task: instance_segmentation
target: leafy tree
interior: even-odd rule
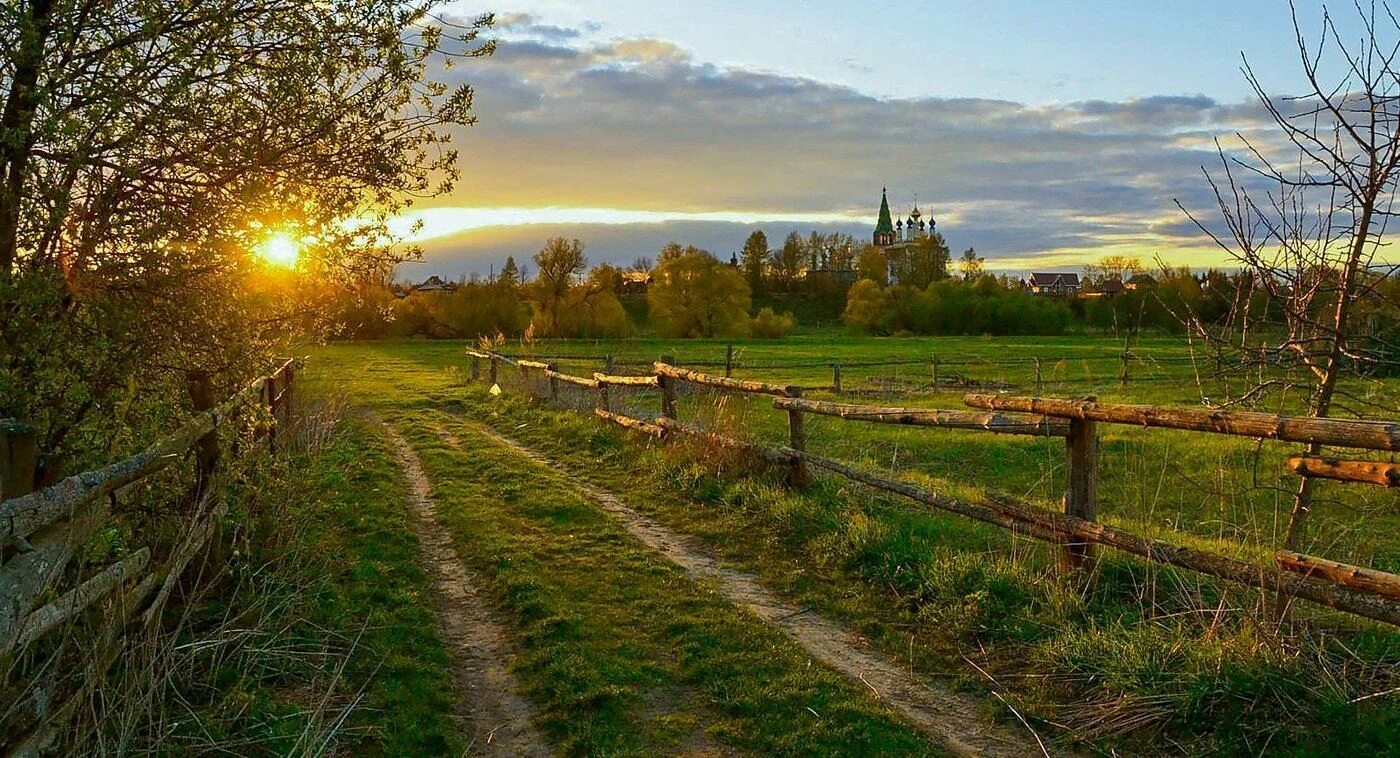
[[[879,248],[872,245],[867,245],[862,249],[857,266],[857,274],[859,279],[875,282],[881,286],[887,285],[889,278],[889,267],[885,255]]]
[[[533,257],[539,272],[531,287],[532,295],[537,308],[536,332],[542,336],[561,336],[562,314],[566,300],[578,277],[587,267],[583,244],[577,239],[570,240],[560,237],[548,239],[545,246]]]
[[[900,277],[900,283],[922,289],[933,283],[947,278],[950,255],[948,247],[941,234],[936,231],[918,240],[908,251],[908,265]]]
[[[856,330],[878,335],[890,335],[895,318],[893,299],[887,288],[873,279],[863,278],[855,283],[848,292],[847,303],[843,318],[846,323]]]
[[[974,247],[969,247],[963,253],[959,261],[959,265],[964,281],[972,282],[980,278],[983,272],[984,258],[977,255]]]
[[[742,274],[705,253],[691,252],[663,263],[654,272],[655,281],[648,290],[647,299],[653,325],[657,332],[665,336],[684,337],[745,336],[749,329],[750,290]]]
[[[832,234],[828,239],[828,267],[834,271],[849,271],[853,269],[855,264],[855,239],[848,234],[838,232]]]
[[[301,307],[297,277],[319,280],[321,293],[376,285],[413,249],[388,246],[386,221],[410,198],[448,190],[457,174],[443,125],[471,123],[471,90],[432,80],[449,41],[457,58],[490,53],[491,46],[474,41],[490,16],[457,27],[456,40],[432,19],[436,1],[205,0],[195,3],[36,0],[6,3],[0,13],[0,223],[0,404],[0,416],[31,420],[40,426],[41,483],[75,456],[111,450],[125,427],[168,418],[170,398],[182,396],[186,372],[213,372],[226,390],[261,369]],[[304,242],[296,271],[273,276],[251,252],[275,230]],[[122,414],[111,413],[117,393],[134,399]],[[308,302],[332,308],[338,297],[310,295]],[[142,408],[160,404],[165,416]]]
[[[758,293],[762,291],[764,286],[764,274],[769,255],[767,235],[761,230],[754,230],[745,241],[741,254],[741,264],[752,293]]]
[[[808,260],[808,266],[810,270],[826,269],[828,261],[828,238],[815,230],[810,233],[805,246]]]
[[[771,263],[771,270],[775,279],[790,291],[800,275],[806,258],[806,244],[799,232],[793,231],[788,234],[781,249],[774,251]]]
[[[1087,285],[1095,286],[1111,280],[1127,281],[1133,276],[1145,271],[1140,259],[1124,255],[1109,255],[1101,258],[1097,263],[1089,264],[1084,267],[1084,278]]]

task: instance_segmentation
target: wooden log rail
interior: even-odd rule
[[[743,393],[772,395],[780,397],[790,397],[790,386],[772,384],[758,381],[737,379],[711,375],[680,368],[664,362],[658,362],[654,364],[654,372],[659,376]]]
[[[1177,545],[1153,538],[1139,536],[1108,525],[1003,499],[984,503],[972,503],[926,491],[918,487],[869,474],[833,460],[801,451],[786,449],[777,452],[799,457],[810,464],[842,475],[877,489],[898,494],[929,505],[1047,541],[1061,542],[1067,539],[1100,544],[1156,562],[1188,569],[1244,585],[1304,599],[1364,617],[1400,626],[1400,603],[1363,587],[1343,585]]]
[[[1400,601],[1400,576],[1372,569],[1364,568],[1290,551],[1281,551],[1276,557],[1277,562],[1284,570],[1308,576],[1318,576],[1337,584],[1360,589],[1382,595]]]
[[[774,407],[785,410],[798,410],[819,415],[831,416],[851,421],[989,431],[994,433],[1065,437],[1069,432],[1069,423],[1041,416],[1007,414],[992,412],[980,413],[956,410],[871,406],[818,401],[795,398],[776,398]]]
[[[591,389],[596,389],[600,386],[597,379],[583,377],[562,373],[552,369],[546,369],[544,372],[546,376],[553,380]]]
[[[26,537],[40,527],[72,515],[75,508],[88,500],[105,495],[149,476],[172,464],[201,437],[212,431],[226,418],[241,407],[246,400],[264,392],[271,375],[258,379],[213,409],[199,413],[170,435],[154,443],[144,450],[130,457],[95,470],[71,476],[45,489],[0,502],[0,540]]]
[[[1289,470],[1301,476],[1349,482],[1364,483],[1390,488],[1400,487],[1400,463],[1375,461],[1342,460],[1309,456],[1293,456],[1286,461]]]
[[[173,433],[161,439],[135,455],[96,470],[73,475],[48,488],[0,502],[0,539],[16,543],[23,549],[0,568],[0,652],[26,644],[124,585],[146,569],[149,553],[142,550],[82,583],[79,587],[40,609],[30,610],[58,581],[76,552],[105,521],[107,514],[107,495],[178,462],[186,450],[205,447],[218,427],[253,398],[270,402],[270,410],[284,420],[288,415],[295,369],[301,362],[292,358],[268,376],[261,377],[216,406],[199,412]],[[196,456],[196,497],[203,497],[210,489],[212,472],[197,470],[205,461]],[[182,564],[166,564],[142,581],[155,583]],[[281,385],[281,392],[269,392],[275,381]],[[198,406],[200,397],[191,389]]]
[[[1085,400],[1004,396],[984,394],[967,394],[963,401],[971,407],[989,410],[1009,411],[1065,418],[1161,428],[1168,428],[1303,443],[1400,452],[1400,422],[1281,416],[1267,413],[1102,403]]]
[[[665,434],[665,429],[658,425],[645,421],[619,414],[600,408],[595,408],[594,413],[600,418],[626,428],[643,433],[651,437],[660,438]]]
[[[515,362],[518,367],[522,369],[552,370],[553,364],[531,360],[522,359]]]
[[[655,387],[659,386],[659,378],[655,375],[632,376],[612,375],[601,373],[595,373],[594,378],[599,384],[618,386],[642,386]]]

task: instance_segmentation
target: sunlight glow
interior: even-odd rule
[[[257,254],[267,263],[287,268],[292,268],[296,266],[300,250],[300,243],[290,235],[284,232],[273,233],[257,247]]]

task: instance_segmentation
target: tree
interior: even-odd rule
[[[908,251],[908,264],[900,278],[900,283],[922,289],[933,282],[948,278],[949,250],[941,234],[936,231],[918,240]]]
[[[783,284],[786,289],[790,291],[800,275],[803,268],[806,256],[806,245],[800,233],[793,231],[788,234],[781,249],[774,251],[771,262],[771,270],[775,279]]]
[[[521,273],[512,255],[508,257],[500,271],[496,281],[512,286],[516,286],[521,283]]]
[[[849,271],[853,269],[855,261],[855,240],[848,234],[838,232],[831,234],[828,240],[828,248],[829,252],[828,263],[829,268],[834,271]]]
[[[1086,285],[1098,285],[1110,280],[1127,281],[1133,276],[1145,271],[1140,259],[1124,255],[1109,255],[1102,257],[1096,264],[1089,264],[1084,267],[1084,276]]]
[[[766,234],[761,230],[756,230],[749,235],[744,244],[741,255],[741,264],[752,293],[758,293],[763,290],[764,282],[764,273],[769,254]]]
[[[1221,168],[1206,175],[1218,202],[1220,226],[1214,228],[1177,202],[1195,224],[1244,270],[1233,313],[1215,325],[1194,314],[1183,314],[1192,328],[1248,375],[1261,376],[1236,401],[1258,402],[1268,396],[1304,392],[1307,414],[1323,418],[1338,410],[1339,380],[1348,369],[1375,367],[1394,339],[1357,328],[1356,313],[1390,277],[1394,267],[1374,265],[1383,250],[1383,233],[1393,211],[1400,174],[1400,119],[1396,118],[1395,89],[1400,77],[1391,42],[1379,35],[1400,33],[1400,22],[1389,11],[1358,5],[1363,34],[1351,48],[1325,11],[1317,44],[1307,42],[1295,11],[1292,18],[1299,60],[1308,85],[1303,97],[1271,98],[1246,59],[1244,73],[1278,135],[1261,145],[1244,135],[1245,151],[1233,155],[1217,144]],[[1313,500],[1314,478],[1301,477],[1293,500],[1285,548],[1299,549]],[[1278,327],[1261,330],[1254,300],[1262,292]],[[1394,413],[1394,405],[1347,396],[1348,405]],[[1279,375],[1276,366],[1282,361],[1300,370]],[[1307,454],[1319,455],[1322,446],[1310,443]]]
[[[877,247],[873,245],[867,245],[862,249],[857,266],[857,274],[859,279],[873,281],[882,286],[888,285],[889,276],[889,267],[884,253]]]
[[[959,261],[959,265],[964,281],[971,282],[976,280],[981,277],[983,270],[984,258],[977,255],[974,247],[969,247],[963,253]]]
[[[300,0],[208,0],[196,3],[23,0],[0,9],[0,273],[0,414],[40,424],[41,480],[57,473],[65,459],[114,445],[124,424],[143,417],[141,403],[168,405],[189,372],[211,372],[228,389],[264,367],[300,304],[292,280],[303,277],[348,290],[379,282],[414,249],[387,245],[387,222],[411,196],[432,196],[452,187],[456,157],[440,127],[471,122],[471,89],[433,80],[450,41],[454,57],[489,54],[492,45],[474,42],[490,16],[463,25],[455,38],[433,20],[434,0],[418,4],[381,0],[354,4]],[[303,243],[295,272],[272,277],[250,251],[276,231]],[[136,399],[130,413],[110,414],[116,392]]]
[[[819,270],[827,268],[828,260],[828,238],[815,230],[810,233],[805,246],[807,254],[809,270]]]
[[[722,264],[708,254],[693,251],[663,263],[654,272],[655,282],[648,288],[647,300],[654,327],[661,335],[678,337],[746,336],[750,326],[748,312],[751,302],[749,288],[743,276],[738,270]]]
[[[894,322],[895,312],[892,296],[888,289],[876,281],[868,278],[863,278],[855,283],[848,292],[847,303],[842,319],[854,329],[876,335],[888,335]]]
[[[538,310],[537,331],[542,336],[560,336],[564,305],[577,277],[587,268],[587,261],[583,253],[584,246],[579,240],[557,237],[548,239],[545,246],[533,257],[539,272],[532,286],[532,294]]]

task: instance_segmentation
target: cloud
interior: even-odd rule
[[[907,211],[916,195],[956,250],[974,245],[990,262],[1081,259],[1137,245],[1143,257],[1197,254],[1209,246],[1175,208],[1174,200],[1208,214],[1213,202],[1199,166],[1216,164],[1214,135],[1259,135],[1268,115],[1257,104],[1217,102],[1202,95],[1159,96],[1123,101],[1085,101],[1043,106],[980,98],[883,99],[825,81],[705,63],[671,42],[657,39],[597,39],[596,29],[555,29],[528,15],[501,16],[501,43],[495,57],[456,67],[444,76],[474,85],[479,125],[455,135],[464,174],[452,196],[436,199],[428,223],[431,261],[449,271],[481,270],[509,255],[534,249],[550,234],[607,239],[594,257],[623,262],[665,242],[658,231],[696,235],[684,239],[729,252],[760,219],[772,238],[783,223],[829,224],[865,239],[870,232],[882,185],[899,212]],[[616,222],[601,223],[591,210],[611,212]],[[507,219],[502,209],[525,209]]]

